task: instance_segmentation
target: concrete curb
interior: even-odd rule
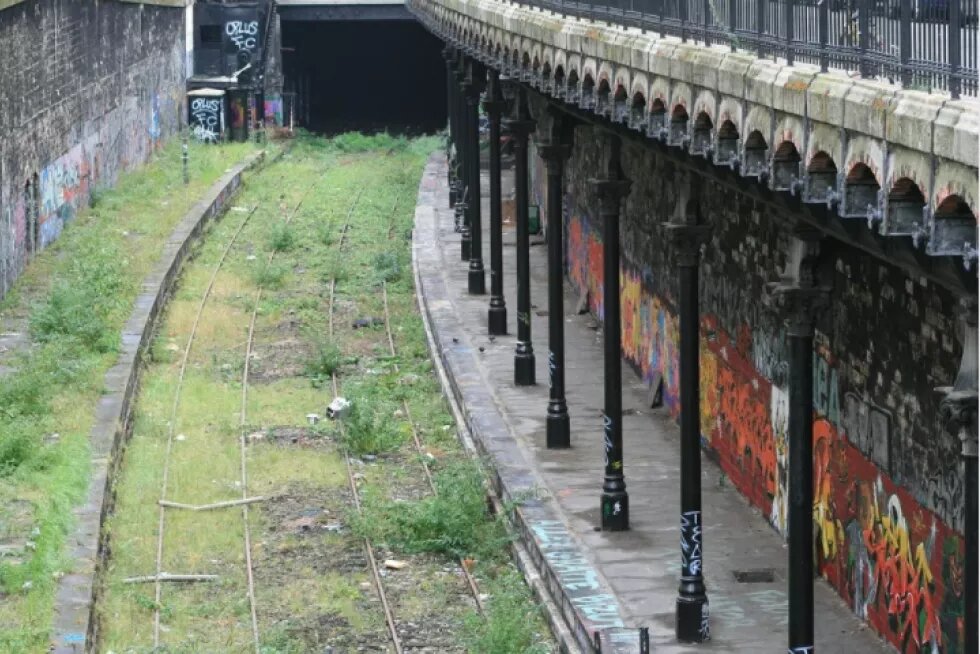
[[[595,633],[602,634],[603,652],[639,652],[638,629],[625,627],[621,610],[607,583],[590,563],[550,498],[533,497],[534,490],[540,486],[533,468],[529,465],[513,432],[479,371],[479,364],[454,311],[440,267],[438,233],[433,214],[432,194],[441,199],[427,184],[439,189],[436,167],[442,154],[434,154],[427,164],[420,188],[413,233],[413,267],[417,295],[430,352],[443,390],[461,430],[460,438],[467,450],[491,462],[494,491],[501,500],[520,504],[508,516],[518,539],[517,556],[518,564],[536,595],[542,600],[549,622],[562,650],[568,652],[595,652]]]
[[[66,540],[66,547],[74,561],[73,571],[60,579],[55,600],[55,613],[51,651],[60,654],[75,654],[94,651],[99,639],[99,625],[93,613],[100,590],[97,581],[104,567],[108,545],[108,535],[102,532],[101,525],[112,509],[114,498],[114,483],[123,448],[131,433],[132,406],[140,380],[143,357],[151,342],[158,318],[165,306],[184,263],[191,253],[192,247],[212,220],[223,212],[241,185],[243,173],[265,161],[265,150],[252,155],[226,172],[187,213],[164,244],[159,260],[143,281],[141,291],[135,300],[132,313],[122,330],[120,351],[116,362],[104,375],[104,392],[97,406],[95,423],[90,434],[91,450],[91,474],[86,499],[73,510],[74,528]]]

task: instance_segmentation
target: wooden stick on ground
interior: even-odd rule
[[[231,507],[260,502],[266,499],[261,496],[239,499],[203,505],[193,505],[180,503],[164,500],[159,500],[158,504],[163,507],[184,509],[194,511],[200,511]]]

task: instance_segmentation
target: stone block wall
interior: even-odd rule
[[[52,242],[97,189],[113,185],[119,172],[144,162],[168,135],[175,133],[184,120],[185,50],[184,8],[108,0],[28,0],[0,11],[0,43],[4,44],[4,61],[0,68],[0,298],[6,293],[32,254]]]
[[[824,242],[823,281],[832,286],[831,306],[818,321],[814,362],[814,518],[820,572],[858,614],[902,652],[961,652],[962,622],[962,538],[963,476],[959,461],[959,442],[941,428],[935,387],[952,383],[961,351],[955,316],[956,299],[950,292],[837,241]],[[701,429],[704,449],[718,461],[728,480],[781,532],[786,533],[788,365],[784,325],[764,301],[764,285],[782,270],[789,235],[784,222],[756,205],[752,199],[703,181],[700,194],[703,219],[713,225],[711,241],[705,247],[701,272]],[[679,375],[676,268],[661,225],[674,216],[685,173],[640,144],[625,142],[622,159],[625,173],[633,182],[622,223],[621,303],[624,357],[647,381],[662,377],[664,404],[677,417]],[[602,231],[588,182],[603,165],[605,138],[591,127],[578,127],[567,174],[564,205],[566,270],[569,282],[580,292],[588,291],[591,310],[602,316]],[[545,199],[544,175],[532,175],[534,202]]]

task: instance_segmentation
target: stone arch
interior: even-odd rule
[[[629,119],[629,98],[625,86],[621,84],[617,84],[612,98],[612,115],[614,120],[625,122]]]
[[[718,128],[716,134],[716,139],[715,162],[721,164],[727,164],[733,167],[738,160],[739,156],[738,141],[739,143],[739,132],[736,123],[730,118],[724,118]]]
[[[940,160],[937,167],[931,200],[931,204],[936,210],[950,195],[956,195],[969,207],[975,216],[978,212],[978,204],[977,200],[978,183],[976,170],[967,166],[946,161]]]
[[[578,72],[574,68],[569,71],[565,85],[566,93],[566,98],[570,101],[577,101],[579,92],[580,84]]]
[[[804,200],[811,202],[828,202],[836,197],[838,172],[837,165],[832,156],[824,150],[820,150],[811,155],[806,165],[808,185],[805,191]]]
[[[714,123],[716,115],[716,103],[714,93],[706,89],[702,89],[697,94],[692,104],[692,114],[698,116],[705,113],[710,122]]]
[[[964,198],[956,194],[952,194],[945,197],[941,203],[935,208],[934,217],[935,220],[944,220],[954,218],[968,219],[971,218],[976,219],[975,213]]]
[[[659,97],[655,97],[651,100],[648,113],[647,124],[647,132],[649,136],[664,139],[666,138],[667,119],[666,106],[664,100]]]
[[[883,176],[885,157],[882,143],[874,138],[852,132],[848,141],[844,168],[849,177],[855,165],[862,164],[869,169],[879,187],[884,186],[886,181]]]
[[[668,143],[672,145],[681,145],[687,137],[689,120],[689,115],[684,104],[676,104],[671,111],[668,138]]]
[[[804,152],[803,141],[804,130],[802,120],[796,116],[785,114],[780,114],[775,126],[775,130],[773,138],[773,142],[791,142],[796,150],[797,154]]]
[[[595,107],[596,113],[610,115],[612,108],[612,91],[608,77],[599,79],[595,91]]]
[[[925,229],[923,211],[927,203],[925,195],[917,182],[909,177],[899,177],[891,186],[888,194],[885,217],[881,232],[891,235],[911,235]]]
[[[795,184],[799,178],[799,174],[801,158],[797,147],[793,140],[788,139],[780,142],[773,153],[772,162],[772,186],[773,190],[790,191],[795,190]]]
[[[630,104],[630,126],[636,127],[644,123],[646,116],[646,110],[647,104],[645,95],[640,89],[634,86],[634,92]]]
[[[613,68],[608,62],[603,61],[598,64],[596,76],[598,82],[605,80],[612,88],[615,78]]]
[[[767,154],[769,146],[763,133],[757,129],[753,129],[748,135],[744,142],[743,149],[743,175],[750,176],[765,177],[767,174]]]
[[[539,87],[546,91],[550,92],[552,87],[552,71],[550,62],[546,61],[542,64],[540,76],[537,77]]]
[[[876,210],[878,203],[878,193],[880,189],[880,185],[873,171],[867,163],[857,161],[848,171],[841,206],[841,213],[844,217],[859,218],[867,218],[869,207]]]
[[[694,154],[705,154],[709,152],[712,147],[712,136],[713,122],[709,113],[703,109],[696,113],[691,132],[691,146],[690,151]]]
[[[553,80],[555,89],[563,89],[566,83],[564,67],[561,64],[557,64],[553,72]]]

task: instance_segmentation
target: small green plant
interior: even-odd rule
[[[342,441],[346,449],[357,457],[366,454],[375,455],[395,450],[402,444],[404,438],[392,417],[391,404],[378,397],[359,396],[355,395],[352,399],[352,405],[347,415],[343,420]]]
[[[254,270],[252,275],[254,283],[258,286],[264,289],[275,289],[280,288],[283,284],[286,276],[287,270],[284,266],[278,264],[265,262],[258,265]]]
[[[546,642],[546,637],[542,632],[542,621],[536,613],[527,609],[533,605],[533,598],[517,570],[509,569],[484,584],[483,588],[490,596],[483,616],[473,612],[465,617],[463,638],[466,644],[466,651],[472,654],[545,654],[551,651]]]
[[[401,263],[396,252],[387,251],[376,254],[373,261],[373,265],[379,281],[392,282],[397,280],[401,277],[402,269]]]
[[[306,362],[304,367],[306,376],[310,377],[315,387],[319,387],[330,380],[331,376],[338,370],[343,363],[343,354],[337,345],[331,342],[322,341],[316,344],[316,350],[312,358]]]
[[[287,224],[281,223],[274,226],[270,235],[269,244],[270,249],[276,252],[285,252],[291,250],[296,244],[296,234]]]
[[[478,560],[493,558],[508,539],[500,519],[488,514],[483,473],[475,462],[468,460],[452,461],[435,475],[437,494],[412,502],[389,502],[370,495],[366,500],[363,517],[353,516],[352,525],[356,532],[376,542],[383,542],[409,553],[428,552],[442,554],[451,557],[472,557]]]

